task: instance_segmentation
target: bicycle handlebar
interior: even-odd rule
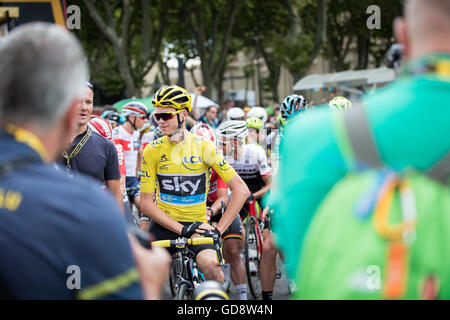
[[[187,245],[200,245],[215,244],[215,242],[213,238],[209,237],[200,237],[198,238],[179,238],[175,240],[165,240],[153,241],[152,244],[157,246],[164,247],[171,247],[182,248],[186,246]]]
[[[218,239],[216,235],[212,237],[207,237],[187,238],[181,237],[175,240],[164,240],[152,241],[151,244],[156,246],[165,247],[179,248],[180,249],[186,247],[186,245],[206,245],[210,244],[215,246],[215,250],[217,255],[217,259],[221,267],[224,263],[223,255],[222,255],[220,243],[220,239]]]

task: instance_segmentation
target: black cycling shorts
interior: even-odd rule
[[[228,239],[242,239],[243,235],[242,234],[242,228],[241,219],[239,215],[238,215],[232,222],[225,232],[222,234],[222,238],[224,241]],[[216,214],[211,218],[211,222],[219,222],[222,217],[222,213],[220,212]],[[207,203],[207,207],[211,207],[212,203]]]
[[[242,239],[242,233],[241,220],[239,216],[239,214],[233,221],[227,229],[223,234],[222,237],[223,241],[227,240],[228,239]]]
[[[152,219],[149,228],[149,232],[154,236],[155,240],[175,240],[182,236],[165,228],[155,222]],[[214,245],[189,245],[188,248],[197,256],[198,252],[208,249],[216,250]],[[172,256],[176,252],[176,248],[166,248]],[[178,222],[185,226],[190,224],[193,222]]]

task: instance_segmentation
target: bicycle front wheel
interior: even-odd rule
[[[245,246],[245,264],[249,289],[254,299],[256,299],[260,296],[261,292],[260,273],[260,263],[261,255],[258,249],[262,247],[262,243],[259,243],[260,239],[257,234],[256,223],[255,218],[250,218],[247,223],[246,227]]]

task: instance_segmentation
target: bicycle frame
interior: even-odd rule
[[[258,243],[262,244],[263,242],[261,227],[260,222],[260,218],[262,222],[264,220],[258,216],[256,212],[256,200],[253,200],[248,203],[249,210],[248,211],[248,215],[246,219],[250,219],[254,220],[255,224],[255,227],[257,231]],[[262,246],[258,246],[258,253],[261,254],[263,249]]]
[[[174,279],[174,286],[176,290],[182,283],[186,283],[190,285],[192,283],[194,288],[200,284],[200,282],[205,280],[204,276],[198,269],[195,262],[194,257],[194,253],[186,247],[184,247],[178,251],[173,254],[172,259],[172,269],[175,271],[176,279]]]
[[[219,265],[223,265],[223,260],[220,248],[219,240],[216,234],[212,237],[200,238],[193,238],[189,239],[185,238],[179,238],[175,240],[161,240],[152,242],[152,245],[158,245],[162,247],[170,247],[178,249],[172,256],[172,265],[171,272],[175,279],[172,279],[175,292],[179,290],[187,290],[186,289],[192,293],[195,288],[203,281],[205,281],[203,274],[198,269],[194,257],[194,253],[186,246],[191,245],[211,244],[215,245]]]

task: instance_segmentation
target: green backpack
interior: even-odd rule
[[[305,237],[303,245],[296,279],[298,290],[293,296],[297,299],[450,299],[450,193],[449,184],[450,156],[449,152],[427,172],[411,171],[398,173],[382,168],[382,163],[374,143],[362,108],[354,109],[344,115],[347,133],[356,158],[378,169],[373,169],[349,174],[334,186],[317,210]]]

